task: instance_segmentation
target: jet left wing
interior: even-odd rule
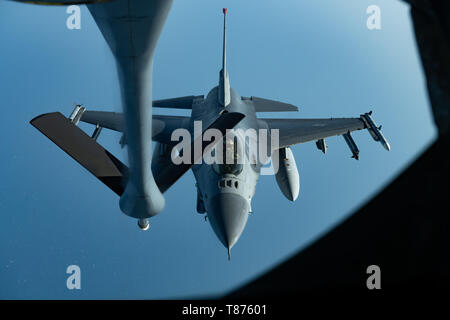
[[[167,144],[167,143],[171,141],[171,135],[174,130],[180,128],[189,129],[189,117],[179,116],[153,115],[152,126],[152,140]],[[81,121],[109,129],[121,132],[124,132],[124,118],[122,113],[95,111],[84,111],[80,120]]]
[[[268,129],[279,129],[279,147],[282,148],[297,144],[323,139],[328,137],[342,135],[353,131],[367,128],[365,122],[360,118],[331,118],[329,119],[259,119],[260,124]]]

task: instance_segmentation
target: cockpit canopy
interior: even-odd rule
[[[216,162],[211,165],[216,174],[221,175],[230,174],[237,175],[241,173],[243,168],[243,155],[242,148],[242,144],[240,144],[237,136],[232,137],[224,137],[223,142],[214,148],[211,154],[215,158]],[[221,156],[219,152],[217,152],[217,158],[216,156],[217,148],[221,147],[223,151]]]

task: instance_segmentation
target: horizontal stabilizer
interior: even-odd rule
[[[69,155],[106,185],[117,194],[120,196],[124,191],[126,177],[128,176],[128,169],[124,164],[105,149],[93,139],[59,112],[55,112],[41,115],[30,121],[31,124]]]
[[[298,111],[298,107],[294,106],[294,105],[281,102],[267,99],[260,98],[252,96],[253,97],[242,97],[242,100],[246,101],[250,101],[254,104],[255,112],[285,112]]]
[[[166,108],[187,109],[192,109],[192,106],[195,101],[200,101],[204,99],[204,98],[203,94],[199,96],[189,96],[174,98],[158,100],[154,100],[152,106],[156,108]]]

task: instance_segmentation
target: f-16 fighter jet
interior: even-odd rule
[[[351,135],[353,131],[367,129],[374,140],[379,142],[389,151],[390,146],[371,117],[371,112],[352,118],[306,119],[261,119],[256,116],[260,112],[276,112],[299,111],[294,105],[262,98],[240,96],[230,85],[226,57],[226,23],[227,9],[223,9],[224,26],[223,35],[223,58],[217,86],[210,90],[206,97],[200,95],[153,101],[153,107],[187,109],[191,110],[191,117],[178,116],[154,115],[151,120],[139,118],[139,112],[134,112],[132,117],[119,113],[86,110],[84,106],[77,106],[68,119],[59,112],[41,115],[30,121],[33,125],[121,197],[120,206],[124,213],[137,219],[139,227],[144,230],[148,229],[150,217],[159,212],[154,205],[145,205],[147,193],[141,191],[148,190],[148,196],[152,197],[153,188],[157,194],[166,192],[187,170],[192,169],[197,183],[197,211],[207,217],[215,233],[230,255],[230,249],[236,244],[246,225],[257,181],[263,170],[265,161],[271,158],[276,181],[287,199],[295,201],[299,193],[299,176],[291,146],[299,143],[316,142],[318,149],[325,153],[327,149],[325,138],[342,135],[349,147],[354,159],[359,159],[359,151]],[[148,151],[153,141],[157,142],[151,161],[143,156],[147,153],[137,152],[138,158],[131,158],[129,168],[96,142],[102,127],[124,133],[121,143],[136,151],[145,146]],[[152,132],[146,135],[128,128],[143,126],[143,119],[152,122]],[[80,121],[93,124],[95,129],[91,136],[76,126]],[[154,183],[147,189],[146,176],[154,176]],[[144,171],[151,165],[152,175]]]

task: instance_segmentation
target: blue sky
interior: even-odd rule
[[[365,132],[356,132],[353,136],[360,149],[360,161],[354,161],[342,137],[328,138],[329,151],[325,156],[311,143],[293,147],[300,175],[300,196],[294,204],[285,199],[272,176],[261,176],[252,205],[253,210],[244,233],[232,251],[232,260],[228,263],[226,252],[210,227],[195,210],[196,192],[192,172],[187,173],[166,195],[166,208],[153,219],[148,233],[139,231],[134,220],[122,214],[118,206],[119,198],[31,126],[28,121],[41,113],[57,111],[70,115],[73,102],[82,103],[92,110],[121,111],[119,88],[113,57],[87,9],[82,7],[82,30],[67,30],[65,7],[43,7],[0,1],[0,97],[3,123],[0,128],[3,145],[0,160],[0,298],[37,299],[123,298],[130,299],[192,297],[223,293],[252,279],[291,256],[351,214],[374,195],[427,147],[436,137],[430,112],[422,69],[414,40],[408,7],[400,1],[385,0],[311,1],[202,0],[186,1],[175,0],[155,54],[153,96],[157,99],[188,95],[207,94],[217,83],[221,60],[222,22],[221,7],[228,6],[228,63],[231,85],[239,94],[279,100],[299,106],[299,113],[261,115],[283,117],[352,117],[373,109],[375,121],[380,124],[392,147],[388,153]],[[98,141],[123,160],[126,152],[118,146],[120,134],[104,130]],[[366,7],[375,3],[381,7],[382,30],[370,31],[366,28]],[[72,264],[80,265],[82,275],[82,290],[66,289],[66,267]],[[188,114],[182,111],[157,110],[161,114]]]

